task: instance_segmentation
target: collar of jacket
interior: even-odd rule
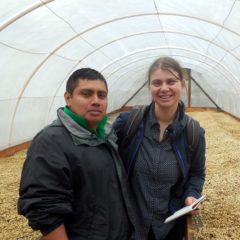
[[[63,126],[70,132],[72,138],[75,145],[87,144],[87,145],[91,146],[95,146],[108,142],[115,148],[117,148],[116,142],[117,138],[114,132],[108,123],[105,126],[105,135],[106,133],[105,139],[101,139],[99,138],[93,133],[78,124],[68,115],[64,112],[63,108],[59,108],[57,111],[58,118]]]
[[[181,100],[178,105],[178,107],[177,111],[178,111],[177,115],[178,119],[177,119],[170,125],[169,125],[167,129],[169,133],[169,137],[173,140],[175,139],[182,134],[183,131],[187,124],[187,116],[183,113],[185,113],[185,106],[183,102]]]
[[[68,115],[63,111],[63,108],[59,108],[57,112],[58,118],[59,123],[65,127],[69,132],[75,145],[80,145],[97,146],[102,144],[106,144],[108,147],[110,151],[116,168],[117,174],[118,177],[121,185],[121,190],[122,188],[122,184],[123,172],[122,161],[118,153],[118,147],[116,143],[117,139],[117,137],[115,133],[112,129],[109,124],[105,124],[105,138],[103,139],[97,138],[97,136],[89,131],[78,124]]]
[[[87,120],[83,117],[78,115],[71,111],[68,106],[65,106],[63,110],[63,111],[68,115],[76,122],[81,126],[93,133],[97,135],[98,138],[102,138],[102,140],[105,136],[105,128],[104,128],[106,123],[108,119],[108,117],[106,114],[103,119],[99,122],[97,127],[96,130],[92,129],[90,129]]]

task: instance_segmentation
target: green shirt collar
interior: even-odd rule
[[[108,117],[106,114],[104,117],[98,125],[96,129],[97,130],[91,129],[90,130],[87,120],[83,117],[81,116],[76,114],[70,110],[68,106],[65,106],[64,108],[64,112],[68,115],[77,123],[81,126],[93,133],[96,134],[97,137],[103,139],[105,138],[105,126],[107,122],[108,118]]]

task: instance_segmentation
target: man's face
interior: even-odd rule
[[[88,124],[91,129],[96,129],[98,123],[102,120],[106,113],[107,107],[107,89],[105,83],[101,80],[86,80],[81,79],[71,95],[67,92],[64,94],[65,100],[68,106],[72,112],[83,117],[87,120]]]

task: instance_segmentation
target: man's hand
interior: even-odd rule
[[[64,224],[61,225],[57,228],[55,229],[51,232],[45,236],[44,236],[39,240],[68,240],[68,239],[65,228]]]

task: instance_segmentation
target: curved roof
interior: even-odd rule
[[[1,51],[0,62],[0,107],[1,111],[0,130],[1,134],[0,143],[0,150],[31,139],[37,131],[56,117],[56,108],[65,104],[63,97],[66,80],[72,71],[78,68],[87,66],[100,70],[107,79],[109,86],[109,112],[117,109],[126,104],[138,104],[149,101],[149,94],[145,85],[147,68],[158,56],[171,56],[175,58],[186,68],[191,69],[191,74],[201,88],[224,110],[240,118],[240,110],[238,106],[240,91],[240,0],[200,0],[196,1],[186,0],[179,1],[175,0],[91,0],[23,0],[19,1],[11,0],[5,0],[1,2],[0,15],[0,47]],[[192,103],[196,106],[206,106],[206,102],[197,93]]]

